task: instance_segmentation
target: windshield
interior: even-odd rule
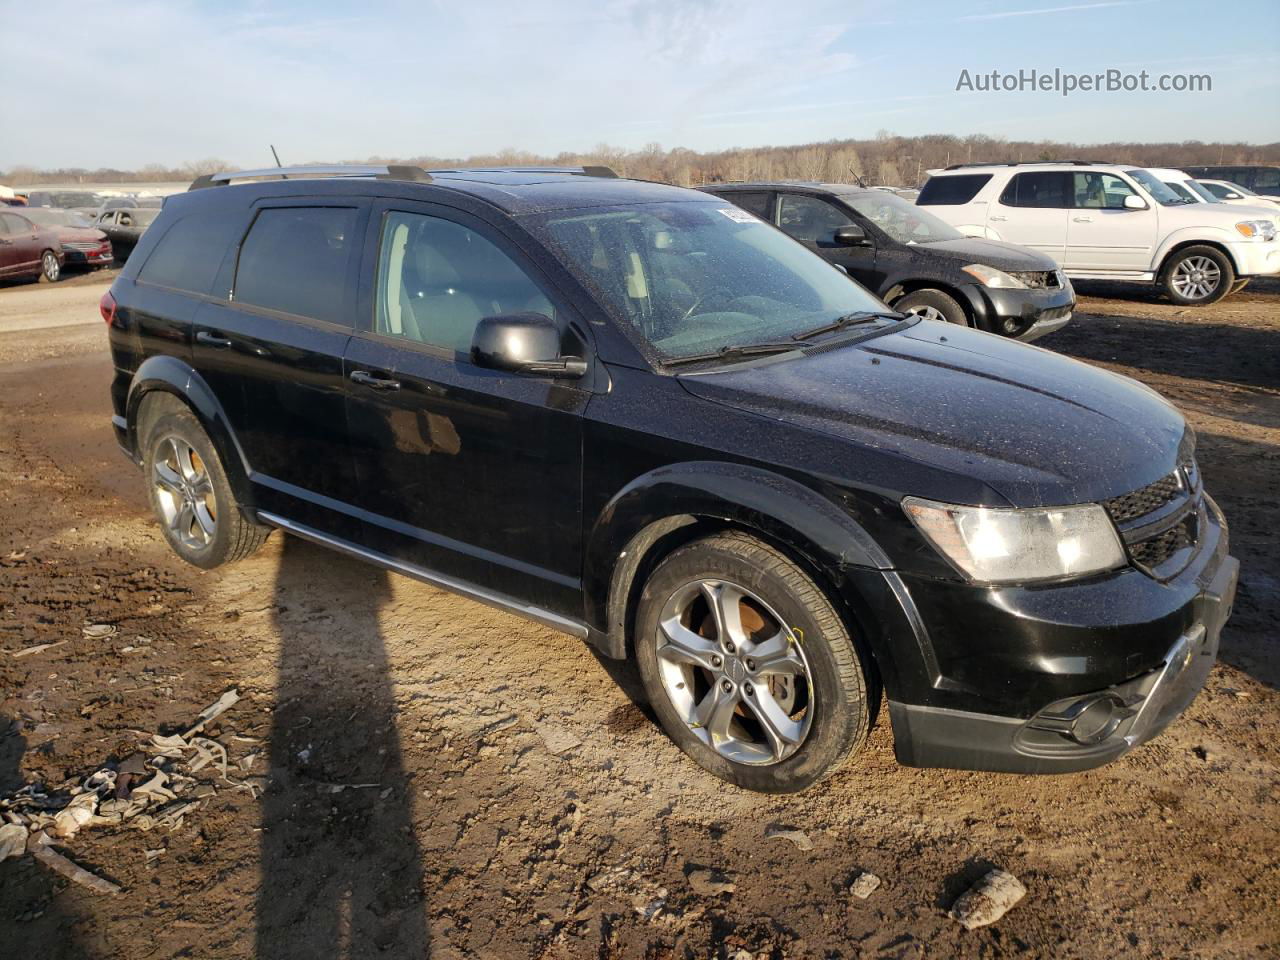
[[[25,217],[33,222],[43,225],[52,226],[89,227],[89,222],[80,215],[67,210],[52,208],[26,208],[22,212]]]
[[[1131,169],[1124,172],[1136,181],[1159,203],[1166,206],[1180,205],[1197,202],[1189,195],[1180,196],[1151,173],[1142,169]]]
[[[870,220],[893,239],[904,244],[928,243],[962,238],[962,234],[939,218],[897,195],[885,192],[878,192],[874,194],[845,195],[841,199],[863,216]]]
[[[1187,188],[1192,191],[1203,200],[1210,203],[1220,203],[1222,201],[1201,184],[1194,180],[1186,180],[1183,185]]]
[[[1165,185],[1177,195],[1181,199],[1188,201],[1194,202],[1195,198],[1190,191],[1181,185],[1174,182],[1165,181]]]
[[[751,214],[724,201],[657,203],[593,208],[543,216],[530,224],[561,256],[567,267],[610,308],[616,317],[663,360],[779,341],[861,311],[886,311],[885,305],[821,258]]]

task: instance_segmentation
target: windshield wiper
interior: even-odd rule
[[[800,348],[793,342],[765,342],[763,343],[725,346],[716,351],[672,358],[663,361],[664,365],[671,366],[716,360],[790,352]]]
[[[873,322],[882,319],[898,320],[906,319],[907,315],[896,311],[859,311],[839,317],[824,325],[792,335],[793,340],[805,340],[829,332],[840,330],[850,326]]]

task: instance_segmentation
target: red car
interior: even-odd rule
[[[15,208],[0,209],[0,277],[34,276],[52,283],[59,278],[65,257],[57,229],[34,222],[26,216],[29,211],[24,208],[21,214]]]
[[[53,231],[57,236],[65,256],[65,264],[90,267],[109,266],[113,260],[113,250],[107,235],[94,227],[77,213],[57,208],[30,207],[25,209],[18,215],[37,225]]]

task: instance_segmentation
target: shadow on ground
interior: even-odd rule
[[[281,644],[276,703],[270,736],[270,782],[263,801],[260,884],[257,905],[256,957],[317,959],[369,957],[423,958],[429,955],[421,852],[414,834],[410,784],[403,765],[389,668],[378,613],[390,594],[387,572],[333,555],[294,538],[285,538],[276,577],[274,622]],[[313,641],[313,626],[332,619],[302,594],[315,591],[317,571],[327,580],[321,595],[343,599],[345,617],[356,622],[344,657],[326,662]]]

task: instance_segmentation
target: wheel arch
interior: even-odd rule
[[[660,468],[634,480],[610,501],[588,536],[584,580],[592,642],[608,656],[626,658],[639,595],[648,576],[665,557],[685,544],[725,529],[739,529],[786,554],[804,570],[823,591],[852,632],[870,637],[875,631],[866,629],[867,609],[852,609],[841,582],[845,565],[888,570],[891,562],[874,540],[849,515],[814,489],[778,474],[750,466],[713,462],[693,462]],[[877,670],[883,653],[867,641],[866,647]]]
[[[983,330],[987,312],[984,305],[975,302],[973,297],[962,287],[945,281],[922,278],[905,278],[890,285],[881,296],[890,307],[898,300],[910,294],[925,290],[935,290],[952,298],[959,304],[971,327]]]
[[[1159,265],[1156,271],[1157,282],[1164,283],[1170,263],[1177,254],[1190,247],[1202,246],[1214,249],[1223,255],[1231,265],[1234,273],[1239,276],[1239,265],[1225,242],[1201,237],[1195,237],[1176,240],[1163,251],[1158,261]]]
[[[172,396],[195,415],[215,446],[237,500],[245,510],[251,513],[253,500],[247,461],[221,404],[212,390],[195,369],[179,358],[167,355],[158,355],[149,358],[141,364],[131,380],[126,401],[126,443],[135,460],[142,461],[142,439],[139,435],[139,416],[147,399],[159,395]]]

